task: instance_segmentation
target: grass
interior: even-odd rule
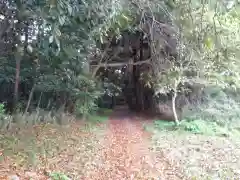
[[[54,173],[50,173],[49,175],[51,178],[51,180],[70,180],[70,178],[64,174],[62,173],[56,172],[52,172]]]
[[[98,123],[102,123],[107,121],[109,117],[108,116],[100,115],[96,115],[98,114],[94,115],[91,115],[89,118],[89,122]]]
[[[154,121],[154,123],[153,127],[149,127],[145,129],[151,130],[168,131],[174,131],[183,132],[183,131],[195,134],[209,135],[212,136],[239,136],[240,134],[240,132],[238,128],[229,128],[228,126],[224,126],[220,125],[217,123],[209,120],[209,121],[199,119],[197,120],[182,120],[179,126],[176,126],[174,122],[169,121],[159,120]]]

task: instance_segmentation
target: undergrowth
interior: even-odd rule
[[[111,115],[113,111],[112,109],[101,108],[98,110],[99,111],[89,116],[88,121],[89,119],[89,122],[97,123],[101,123],[106,121],[108,120],[110,115]]]
[[[211,87],[205,90],[205,95],[203,103],[200,104],[194,107],[185,107],[188,109],[184,109],[184,118],[179,125],[180,126],[175,126],[174,122],[164,121],[158,120],[154,122],[154,128],[157,130],[166,130],[170,131],[174,130],[190,132],[196,134],[198,134],[224,136],[240,135],[240,102],[239,98],[236,93],[227,90],[223,90],[216,88]]]
[[[67,125],[80,119],[77,118],[77,117],[65,112],[60,110],[54,111],[46,111],[42,109],[37,109],[34,111],[30,113],[24,113],[19,111],[13,115],[6,114],[5,111],[4,105],[0,103],[0,130],[4,131],[16,128],[23,128],[27,126],[29,127],[38,125],[43,124],[44,124]],[[109,119],[110,114],[111,116],[112,110],[110,109],[100,109],[94,113],[88,115],[87,119],[83,119],[88,123],[96,124],[97,123],[102,123]]]
[[[63,173],[55,172],[52,173],[51,174],[50,172],[49,177],[51,177],[51,180],[72,180],[70,178]]]
[[[231,130],[226,127],[223,127],[219,125],[215,122],[207,121],[203,120],[199,119],[201,120],[191,120],[193,121],[184,120],[178,125],[180,126],[176,126],[174,122],[169,122],[160,120],[156,120],[154,123],[154,128],[158,130],[164,131],[184,131],[196,134],[210,135],[225,136],[236,135],[240,134],[237,130]]]
[[[97,112],[90,115],[86,121],[77,120],[75,117],[63,112],[48,112],[40,109],[30,113],[17,113],[13,116],[6,114],[5,115],[4,106],[0,106],[0,127],[1,125],[0,133],[0,170],[2,167],[7,170],[13,163],[15,168],[22,169],[28,169],[33,170],[40,167],[44,169],[51,169],[59,164],[59,168],[54,168],[55,172],[48,173],[48,176],[53,180],[68,180],[69,173],[64,170],[70,168],[61,169],[61,164],[64,164],[66,156],[73,158],[73,162],[76,163],[82,167],[87,166],[92,166],[90,162],[94,162],[99,144],[99,142],[102,138],[104,134],[104,130],[105,126],[102,126],[112,112],[111,110],[101,110],[101,114]],[[79,168],[77,180],[84,174],[84,170]],[[10,165],[5,163],[5,158],[8,158]],[[74,177],[73,172],[70,172],[71,178]]]

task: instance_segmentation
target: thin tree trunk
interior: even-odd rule
[[[40,109],[40,105],[42,98],[43,92],[41,92],[38,103],[37,107],[38,111]]]
[[[25,111],[25,115],[27,113],[31,102],[32,98],[35,88],[35,83],[32,88],[29,96],[27,105]]]
[[[18,91],[19,87],[20,75],[20,64],[21,60],[20,57],[17,57],[16,60],[16,70],[15,79],[14,94],[14,111],[16,111],[16,109],[18,101]]]
[[[179,120],[178,115],[176,109],[176,102],[177,94],[178,82],[180,82],[176,80],[175,82],[174,93],[172,99],[172,106],[174,117],[174,118],[176,125],[179,125]]]
[[[176,110],[176,101],[177,93],[178,92],[174,91],[174,95],[172,99],[172,106],[174,117],[174,118],[176,125],[179,125],[179,121],[178,116]]]

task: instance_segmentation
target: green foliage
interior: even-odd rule
[[[5,108],[4,104],[1,104],[0,102],[0,117],[4,115],[5,113]]]
[[[188,121],[190,120],[185,120],[181,121],[179,125],[177,127],[174,122],[169,122],[158,120],[154,122],[154,125],[155,129],[162,131],[176,131],[184,132],[184,131],[196,134],[208,135],[215,136],[227,136],[231,134],[229,133],[235,133],[234,131],[230,132],[228,128],[220,126],[216,122],[212,122],[210,119],[209,121],[198,119],[200,120],[194,120]]]
[[[104,94],[113,95],[121,92],[115,84],[121,84],[114,74],[110,79],[115,80],[113,84],[108,80],[101,83],[91,77],[90,58],[103,53],[98,47],[99,42],[108,44],[113,36],[118,35],[124,30],[141,29],[143,15],[148,14],[155,20],[150,28],[157,24],[157,30],[161,29],[158,25],[172,25],[173,31],[171,36],[176,36],[177,42],[177,61],[168,57],[161,58],[156,61],[166,59],[163,66],[153,65],[156,70],[155,79],[152,74],[147,78],[154,86],[156,93],[160,92],[164,94],[174,91],[175,95],[187,89],[178,89],[182,84],[199,82],[207,86],[213,84],[222,88],[228,87],[235,90],[239,88],[240,40],[239,31],[240,17],[238,12],[239,6],[235,4],[230,8],[226,9],[224,3],[216,1],[202,2],[198,0],[182,1],[157,1],[146,2],[141,0],[132,2],[128,1],[97,0],[89,1],[66,0],[52,1],[32,1],[8,1],[12,6],[5,6],[7,1],[1,2],[4,18],[0,18],[0,25],[9,24],[9,22],[19,22],[6,28],[12,31],[6,31],[3,37],[1,31],[0,58],[0,78],[1,92],[0,99],[9,103],[15,101],[10,97],[14,90],[14,83],[19,84],[19,100],[22,105],[21,111],[38,108],[51,110],[58,109],[63,106],[65,111],[72,110],[78,115],[87,116],[97,110],[96,101]],[[19,58],[21,61],[19,83],[15,81],[16,69],[16,62]],[[160,44],[154,52],[161,52],[163,48]],[[150,41],[152,46],[156,45],[152,43],[157,39],[153,34],[146,34],[156,38]],[[22,34],[23,38],[20,40],[17,34]],[[219,107],[223,111],[229,111],[224,107]],[[12,44],[16,44],[17,48],[12,48]],[[162,68],[166,63],[168,67]],[[30,107],[26,108],[29,101]],[[225,119],[233,118],[224,116]],[[194,72],[192,76],[190,72]],[[71,110],[70,106],[74,106]]]
[[[192,121],[184,121],[180,124],[182,124],[182,129],[183,127],[185,131],[187,131],[198,134],[211,135],[221,135],[225,136],[229,134],[229,133],[228,129],[220,126],[215,122],[208,121],[204,120],[194,120]]]
[[[7,34],[7,40],[3,46],[0,45],[0,52],[1,56],[0,67],[0,84],[7,84],[1,89],[3,97],[0,99],[7,102],[14,101],[10,98],[8,93],[13,93],[13,88],[15,81],[15,69],[16,59],[15,52],[8,49],[7,54],[2,53],[4,47],[13,44],[17,44],[22,51],[18,54],[18,58],[22,59],[21,64],[19,84],[21,92],[19,92],[20,100],[24,106],[23,111],[27,105],[28,99],[30,103],[30,108],[40,107],[46,109],[58,109],[69,102],[73,103],[76,107],[76,111],[81,114],[86,114],[96,109],[95,103],[101,94],[101,85],[91,78],[88,56],[96,51],[96,37],[109,38],[110,33],[115,34],[122,29],[127,28],[131,20],[130,13],[126,8],[123,13],[122,2],[113,3],[112,1],[73,1],[69,0],[51,1],[28,1],[25,4],[21,1],[11,2],[11,6],[4,6],[4,2],[2,2],[6,12],[13,11],[18,11],[10,18],[6,13],[6,19],[0,19],[0,23],[7,20],[12,22],[16,20],[20,23],[19,27],[13,27],[12,31],[18,33],[20,30],[22,35],[28,39],[24,42],[17,41],[14,34]],[[29,100],[29,94],[32,88],[33,95]]]
[[[221,126],[226,127],[230,129],[238,128],[240,125],[240,114],[239,110],[240,106],[239,101],[239,97],[237,94],[227,90],[223,91],[221,89],[217,88],[211,88],[207,90],[206,90],[208,95],[207,96],[205,102],[198,106],[199,107],[194,107],[185,111],[185,115],[186,119],[190,120],[199,119],[216,123]]]
[[[96,102],[102,93],[101,94],[100,88],[98,91],[96,84],[93,80],[90,80],[83,76],[81,76],[77,79],[76,83],[78,86],[78,88],[74,89],[73,90],[73,91],[77,98],[75,110],[75,113],[78,115],[86,116],[96,111],[97,110],[97,106]],[[79,88],[83,88],[82,90]]]
[[[111,109],[103,108],[99,108],[98,113],[102,115],[110,116],[113,112],[113,110]]]
[[[94,123],[98,123],[105,122],[110,118],[108,116],[100,115],[95,114],[97,115],[92,115],[89,117],[89,121]]]
[[[156,95],[157,93],[165,94],[172,93],[173,99],[172,105],[174,110],[176,105],[175,98],[178,93],[184,93],[190,90],[183,87],[186,83],[194,86],[195,83],[204,85],[205,86],[217,86],[223,89],[227,88],[235,91],[239,89],[239,74],[240,56],[239,52],[240,42],[239,34],[240,28],[239,14],[237,13],[237,6],[233,6],[227,10],[224,3],[216,1],[209,2],[195,1],[175,1],[176,7],[166,10],[165,14],[171,14],[171,24],[174,24],[175,31],[173,36],[177,37],[177,57],[158,57],[162,47],[157,45],[152,42],[152,46],[155,48],[156,64],[160,61],[159,65],[155,65],[154,68],[155,78],[151,77],[151,81],[154,86]],[[221,111],[227,111],[226,107],[221,107]],[[232,119],[232,116],[224,117],[227,119]],[[233,102],[227,102],[229,107]],[[176,112],[175,114],[175,119],[177,120]]]
[[[159,130],[173,130],[175,127],[175,123],[170,121],[161,120],[157,120],[154,122],[154,126]]]
[[[205,89],[205,96],[203,101],[200,105],[196,106],[191,105],[186,108],[183,113],[184,115],[184,120],[182,120],[179,126],[180,130],[188,131],[194,133],[212,135],[239,135],[240,125],[240,114],[239,112],[240,104],[238,92],[233,91],[229,89],[222,90],[221,88],[214,86],[216,87],[209,87]],[[157,121],[156,124],[157,129],[174,129],[174,124],[171,122]]]
[[[50,174],[49,176],[50,176],[52,180],[70,180],[70,178],[65,175],[66,174],[55,172],[51,173]]]
[[[85,99],[82,101],[78,100],[76,103],[75,111],[76,115],[84,117],[84,118],[92,113],[97,110],[97,106],[95,102],[90,100]]]

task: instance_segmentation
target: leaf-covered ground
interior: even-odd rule
[[[5,133],[0,136],[1,154],[0,177],[10,177],[15,175],[21,179],[61,179],[57,177],[60,173],[66,175],[71,179],[104,180],[112,179],[116,180],[145,179],[182,179],[177,175],[177,171],[166,162],[162,161],[162,154],[153,154],[151,150],[151,136],[144,130],[143,125],[144,121],[135,116],[120,112],[120,114],[116,113],[105,123],[98,125],[75,123],[68,126],[57,126],[50,125],[38,126],[31,128],[26,128],[16,131]]]
[[[95,165],[98,161],[98,155],[102,138],[103,140],[105,127],[103,123],[102,125],[77,123],[73,123],[67,126],[48,125],[38,126],[31,128],[25,128],[18,131],[16,130],[0,135],[0,150],[1,154],[0,173],[0,177],[10,177],[15,175],[23,179],[41,180],[42,179],[54,179],[54,177],[48,178],[54,173],[62,173],[73,179],[85,179],[95,169]]]
[[[105,148],[101,151],[104,163],[100,165],[96,173],[90,179],[97,180],[148,180],[171,179],[175,180],[182,179],[181,175],[178,170],[171,166],[169,166],[169,163],[163,159],[162,154],[156,154],[152,153],[151,146],[151,136],[144,130],[143,125],[145,123],[149,123],[145,119],[139,118],[137,116],[125,114],[125,116],[121,115],[114,116],[110,119],[105,138],[104,145]]]
[[[240,143],[239,139],[227,137],[211,136],[196,134],[192,134],[185,132],[178,132],[162,131],[160,132],[156,132],[153,137],[153,141],[154,147],[153,151],[156,153],[163,153],[165,158],[174,166],[181,170],[185,177],[185,179],[204,180],[223,180],[227,179],[232,180],[236,180],[240,179]]]
[[[30,128],[18,129],[0,135],[0,178],[18,177],[21,179],[43,180],[47,179],[52,180],[69,179],[80,180],[157,180],[161,179],[165,180],[196,179],[238,179],[240,176],[239,168],[240,170],[240,144],[235,140],[225,137],[220,137],[196,135],[174,131],[155,131],[152,135],[144,129],[145,125],[151,122],[145,118],[124,112],[120,111],[115,113],[105,123],[73,123],[67,126],[45,125],[41,125]],[[104,121],[101,118],[96,116],[93,121]]]

